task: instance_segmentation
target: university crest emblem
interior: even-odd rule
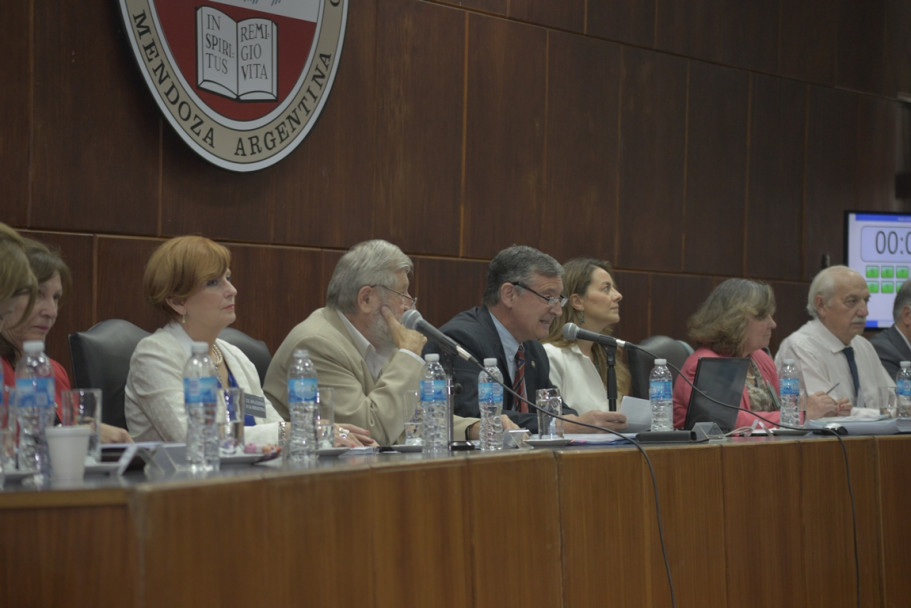
[[[337,68],[344,38],[348,0],[119,0],[132,47],[144,77],[164,116],[187,144],[208,161],[226,169],[245,173],[268,167],[290,154],[312,129],[328,97]]]

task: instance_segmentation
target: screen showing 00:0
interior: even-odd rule
[[[867,226],[861,229],[861,259],[866,262],[908,262],[911,255],[911,229],[895,229],[890,227],[872,226]]]

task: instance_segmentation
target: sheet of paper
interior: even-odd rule
[[[620,411],[627,416],[628,428],[623,431],[627,433],[635,433],[649,431],[651,427],[651,405],[648,400],[629,396],[626,396],[621,400]]]

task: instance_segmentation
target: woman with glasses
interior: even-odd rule
[[[608,367],[608,353],[603,347],[587,340],[570,340],[562,336],[562,328],[567,323],[574,323],[581,329],[609,335],[620,319],[620,303],[622,297],[613,278],[609,262],[588,258],[577,258],[564,263],[564,293],[569,294],[561,315],[552,322],[549,335],[542,341],[550,363],[550,380],[561,392],[565,400],[581,413],[591,410],[609,411],[607,389]],[[615,352],[615,370],[617,382],[617,405],[630,392],[631,378],[624,350],[619,348]]]
[[[750,364],[739,408],[759,413],[740,411],[734,427],[751,427],[756,419],[776,427],[780,421],[779,384],[777,371],[773,360],[767,351],[772,331],[776,326],[773,316],[775,309],[774,293],[769,285],[746,279],[728,279],[717,286],[688,322],[689,336],[699,347],[687,358],[674,385],[674,428],[684,427],[698,361],[704,357],[736,357],[749,358]],[[813,419],[837,414],[838,404],[833,399],[821,391],[807,398],[807,417]]]

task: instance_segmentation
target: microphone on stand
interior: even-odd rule
[[[594,342],[609,347],[614,348],[618,347],[623,348],[627,346],[635,347],[625,341],[606,335],[582,329],[575,324],[570,322],[563,325],[562,332],[563,337],[570,340],[575,340],[579,339]]]
[[[419,331],[440,346],[445,348],[453,352],[463,359],[474,363],[481,368],[483,367],[473,355],[451,338],[423,319],[421,313],[415,309],[410,309],[402,315],[401,323],[408,329]]]

